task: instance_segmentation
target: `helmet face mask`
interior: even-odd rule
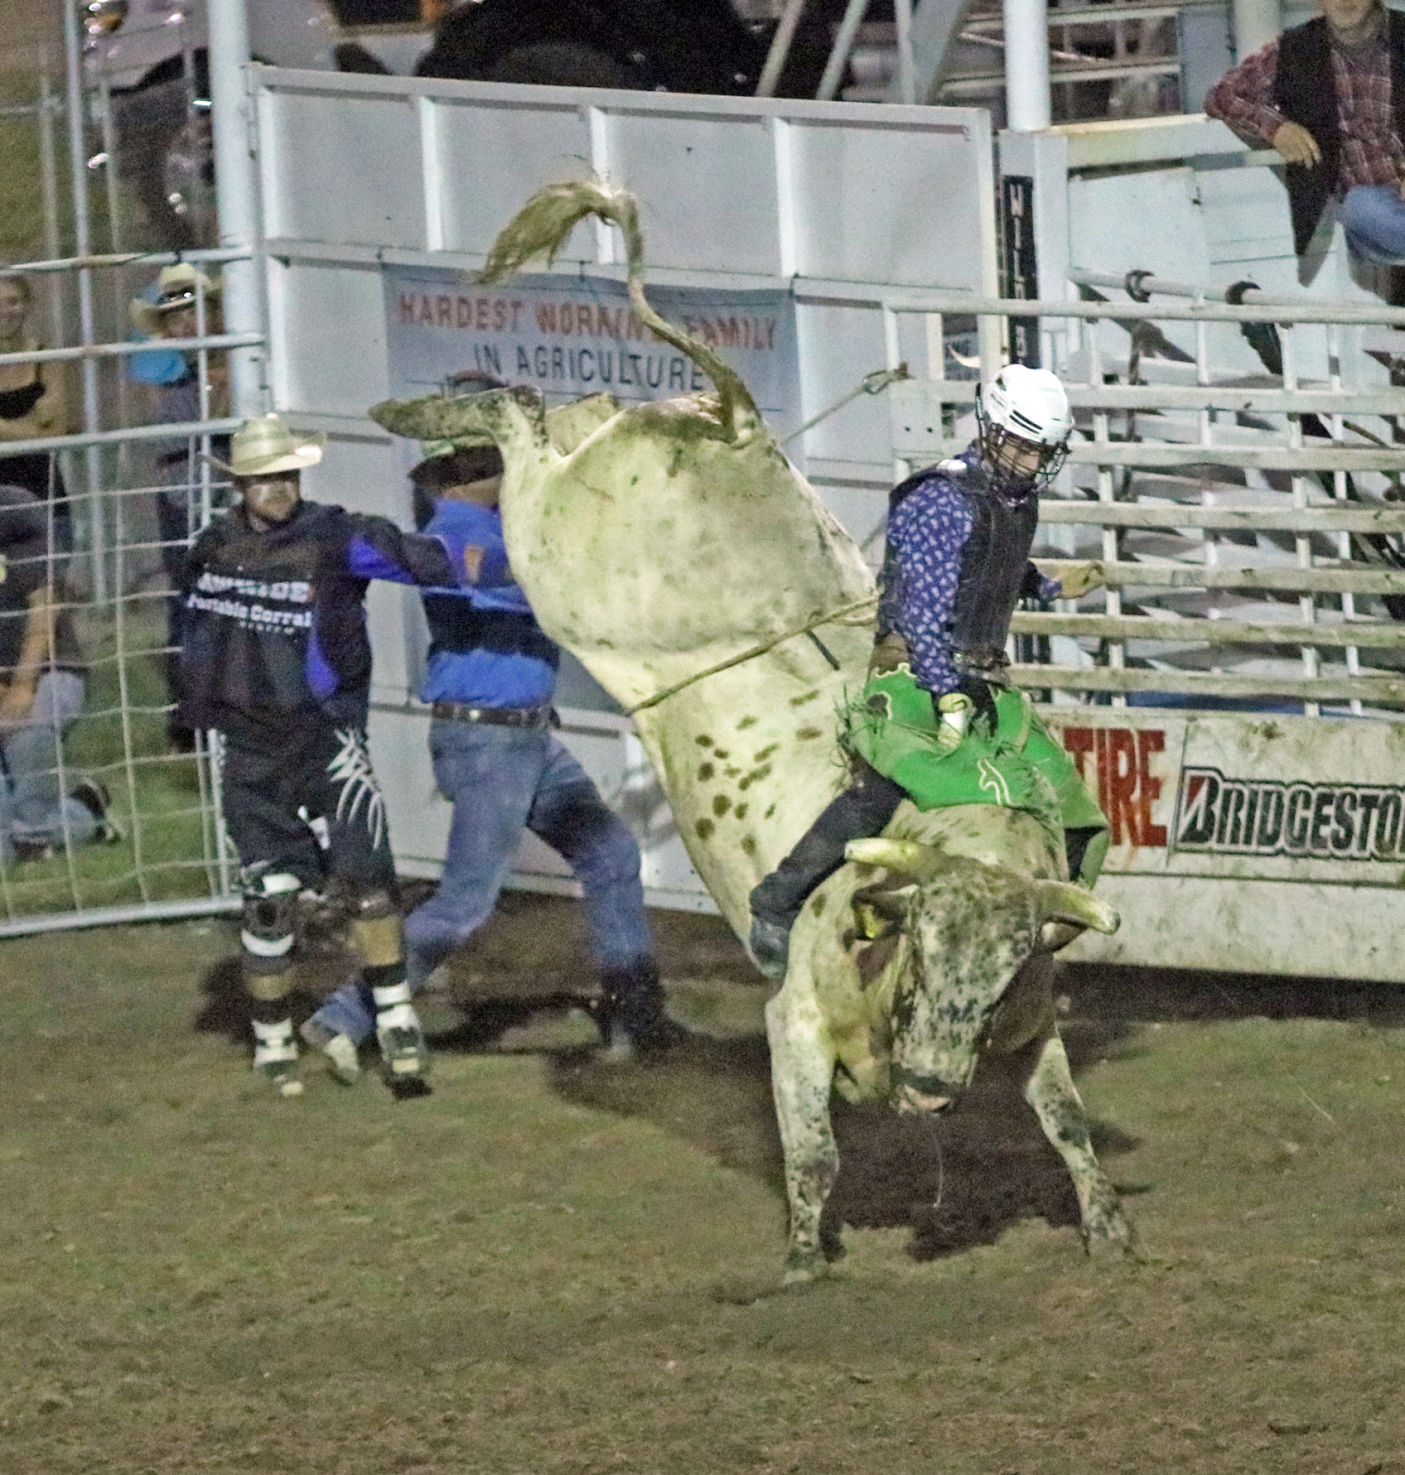
[[[982,460],[994,490],[1006,496],[1027,496],[1048,485],[1061,468],[1067,456],[1072,417],[1065,390],[1053,373],[1012,363],[1000,371],[985,392],[977,390],[976,413]]]

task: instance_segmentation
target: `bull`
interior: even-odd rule
[[[501,505],[512,568],[545,631],[572,653],[633,716],[693,862],[732,928],[747,936],[749,891],[784,855],[843,783],[832,713],[864,679],[876,604],[872,575],[856,546],[781,452],[739,376],[703,343],[654,312],[643,293],[642,244],[633,197],[592,181],[543,189],[499,235],[481,279],[501,281],[537,254],[554,254],[580,220],[594,214],[619,226],[626,242],[630,302],[642,323],[706,371],[717,392],[622,408],[605,395],[546,413],[541,395],[529,387],[383,403],[369,413],[388,430],[425,439],[491,437],[505,458]],[[1068,881],[1062,848],[1031,815],[991,804],[923,813],[904,803],[884,837],[856,845],[854,857],[813,894],[795,928],[788,979],[765,1011],[791,1215],[787,1280],[812,1279],[838,1244],[821,1244],[819,1221],[838,1163],[827,1108],[832,1087],[852,1099],[890,1099],[902,1110],[939,1111],[962,1092],[982,1051],[1021,1051],[1029,1063],[1025,1094],[1074,1178],[1089,1248],[1128,1248],[1130,1231],[1096,1159],[1053,1016],[1051,953],[1087,927],[1113,930],[1115,914]]]

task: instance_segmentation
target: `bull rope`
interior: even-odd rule
[[[879,596],[876,591],[861,599],[835,610],[815,617],[805,624],[769,638],[725,660],[681,680],[625,710],[624,716],[629,717],[656,705],[692,685],[733,667],[765,654],[777,646],[791,639],[806,635],[829,623],[837,623],[876,604]]]
[[[894,383],[912,379],[905,361],[893,368],[873,371],[863,377],[852,390],[784,437],[778,442],[782,446],[786,446],[823,422],[863,394],[876,395]]]

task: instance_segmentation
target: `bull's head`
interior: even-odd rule
[[[847,848],[850,859],[884,868],[901,880],[897,887],[867,887],[861,894],[864,906],[904,932],[908,943],[892,997],[891,1081],[893,1105],[902,1112],[942,1110],[969,1085],[997,1011],[1016,979],[1031,965],[1040,970],[1049,953],[1086,929],[1114,933],[1120,921],[1114,911],[1083,888],[1061,881],[1031,879],[1011,871],[908,841],[881,838],[854,842]]]

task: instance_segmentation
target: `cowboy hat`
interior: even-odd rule
[[[318,464],[322,458],[325,435],[295,436],[276,412],[246,420],[231,437],[231,458],[228,464],[211,455],[206,458],[212,466],[236,478],[245,478],[302,470]]]
[[[178,262],[162,269],[156,281],[156,301],[149,301],[142,297],[133,298],[128,306],[133,327],[148,336],[160,336],[162,318],[168,312],[193,303],[199,295],[208,300],[219,297],[221,289],[218,280],[213,280],[197,267],[187,262]]]

